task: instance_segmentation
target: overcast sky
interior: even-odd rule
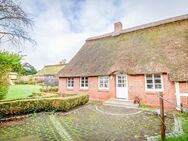
[[[57,64],[60,60],[65,59],[68,61],[73,57],[82,46],[87,38],[93,36],[102,34],[113,31],[113,24],[118,21],[121,21],[123,24],[123,28],[133,27],[134,26],[159,20],[179,15],[188,14],[188,0],[23,0],[23,7],[25,11],[32,15],[33,20],[35,24],[33,30],[32,37],[36,40],[37,44],[34,48],[29,46],[24,49],[20,49],[22,53],[27,55],[23,61],[27,61],[33,65],[38,69],[41,69],[44,65],[53,64]]]

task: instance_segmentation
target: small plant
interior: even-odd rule
[[[134,99],[134,104],[140,104],[141,98],[139,96],[135,96]]]
[[[139,104],[139,108],[147,108],[149,107],[145,104]]]

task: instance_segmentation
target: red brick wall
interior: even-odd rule
[[[141,99],[141,103],[145,103],[146,104],[154,107],[158,107],[159,105],[159,98],[157,96],[158,93],[156,92],[146,91],[145,88],[145,79],[144,75],[129,75],[128,78],[128,84],[129,88],[128,89],[129,99],[134,100],[135,95],[136,96],[139,96]],[[172,82],[168,80],[168,76],[165,74],[163,74],[163,79],[164,93],[163,91],[164,98],[166,98],[175,103],[176,103],[175,90],[174,82]],[[174,108],[173,106],[165,102],[164,104],[165,108]]]
[[[110,76],[109,79],[109,86],[110,86],[109,90],[99,90],[98,87],[98,77],[89,77],[88,80],[88,89],[81,89],[80,86],[80,79],[79,77],[75,78],[74,79],[74,88],[72,89],[68,89],[66,85],[66,80],[68,79],[64,78],[60,78],[59,81],[59,88],[60,92],[65,93],[81,93],[88,94],[90,95],[90,99],[99,100],[105,100],[111,98],[113,98],[115,95],[115,90],[114,83],[115,85],[114,81],[115,82],[114,76]]]
[[[113,75],[109,77],[110,86],[109,90],[99,90],[98,87],[98,77],[90,77],[88,78],[89,82],[89,86],[88,90],[86,90],[80,89],[80,77],[74,78],[74,88],[72,89],[68,89],[66,86],[66,78],[60,78],[59,83],[59,88],[60,92],[67,93],[83,93],[88,94],[90,95],[90,99],[101,100],[106,100],[110,98],[115,98],[115,76]],[[159,99],[157,96],[157,92],[149,92],[145,90],[145,79],[144,75],[128,75],[128,99],[130,100],[134,100],[135,96],[139,96],[141,98],[141,102],[154,107],[158,107],[159,105]],[[163,74],[163,80],[164,90],[163,95],[164,93],[164,98],[166,98],[175,103],[176,103],[175,88],[174,82],[169,81],[168,78],[167,74]],[[174,108],[173,106],[165,102],[165,108]]]
[[[180,93],[188,93],[188,82],[181,82],[179,83],[180,89]]]
[[[182,93],[186,93],[187,95],[187,96],[181,96],[181,103],[184,105],[182,106],[188,108],[188,87],[188,82],[181,82],[179,83],[180,91],[180,95]]]

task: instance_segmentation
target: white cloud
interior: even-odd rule
[[[187,13],[188,13],[187,5],[186,4],[187,0],[182,0],[181,3],[177,0],[156,1],[146,0],[142,1],[138,0],[133,1],[131,0],[86,0],[82,1],[72,0],[39,0],[25,0],[23,5],[25,10],[33,15],[34,23],[35,21],[34,33],[31,34],[37,42],[37,47],[26,47],[22,52],[27,55],[24,59],[24,61],[27,61],[39,69],[48,64],[54,64],[58,63],[61,59],[65,59],[70,60],[82,46],[87,38],[93,36],[102,34],[113,31],[113,23],[121,20],[125,28],[134,26],[158,20]]]

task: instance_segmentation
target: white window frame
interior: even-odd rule
[[[98,89],[101,90],[109,90],[110,85],[109,87],[110,84],[109,81],[109,76],[98,76]],[[108,87],[100,87],[100,84],[101,80],[100,82],[101,78],[105,78],[103,77],[107,77],[108,83]],[[103,79],[103,81],[104,81],[104,80]]]
[[[161,81],[161,88],[160,89],[156,89],[155,86],[155,82],[154,75],[156,74],[145,74],[145,91],[153,92],[151,91],[156,92],[163,92],[164,91],[163,80],[163,75],[161,74],[157,74],[160,75]],[[151,89],[147,88],[147,80],[146,76],[148,75],[152,75],[153,88]]]
[[[67,80],[67,88],[69,89],[73,89],[74,88],[74,78],[72,77],[68,77]],[[72,81],[73,85],[73,86],[69,86],[69,81],[70,81],[70,85]],[[72,79],[72,80],[68,80],[71,79]]]
[[[80,89],[88,89],[89,81],[88,77],[86,75],[85,77],[80,77]],[[84,82],[84,86],[82,86],[82,78],[85,80],[83,80]],[[86,84],[86,77],[87,79],[87,87]]]

